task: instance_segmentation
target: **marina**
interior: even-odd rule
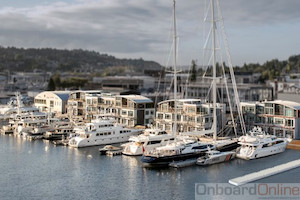
[[[300,93],[300,54],[281,61],[277,59],[261,64],[245,64],[241,67],[232,62],[231,53],[223,19],[229,17],[231,29],[237,21],[247,27],[248,14],[236,20],[228,14],[237,15],[246,11],[230,12],[231,8],[222,15],[220,0],[209,0],[199,3],[200,10],[186,18],[185,11],[191,11],[196,4],[172,0],[168,3],[154,2],[104,2],[103,10],[97,10],[98,0],[86,7],[85,1],[73,1],[60,4],[56,18],[58,23],[51,22],[51,16],[45,27],[55,37],[57,24],[65,31],[64,37],[81,42],[78,36],[91,26],[94,30],[89,38],[102,49],[103,53],[81,49],[69,50],[75,43],[66,39],[62,44],[65,50],[47,48],[47,40],[40,42],[39,49],[20,47],[4,47],[0,48],[1,71],[0,76],[0,90],[8,94],[1,100],[0,111],[0,200],[28,199],[88,199],[168,200],[210,199],[234,199],[223,187],[220,195],[218,183],[241,189],[249,183],[294,183],[299,185],[300,175],[300,105],[299,98],[294,101],[278,99],[280,92]],[[143,59],[140,54],[163,55],[162,45],[170,44],[170,51],[165,63]],[[110,7],[119,12],[112,15],[118,18],[122,13],[120,7],[131,10],[122,16],[121,23],[109,19],[109,27],[105,27],[105,19]],[[86,17],[77,18],[71,23],[63,10],[68,7],[68,13],[76,8],[80,17],[83,8],[88,11]],[[32,10],[20,7],[17,15],[13,8],[7,9],[15,16],[26,16]],[[125,58],[119,59],[104,52],[113,47]],[[181,51],[188,46],[195,51],[189,66],[182,63],[192,56],[190,51]],[[198,26],[203,17],[202,42],[199,42]],[[79,28],[67,30],[71,24],[80,19]],[[210,194],[208,185],[216,184],[216,194]],[[115,41],[106,44],[106,30]],[[169,41],[162,40],[161,36],[170,31]],[[240,50],[247,50],[249,45],[245,46],[239,40]],[[44,13],[40,12],[29,15],[32,19]],[[118,31],[108,29],[119,23]],[[54,9],[49,9],[45,11],[50,17]],[[84,21],[91,16],[100,20]],[[250,53],[246,51],[234,56],[238,57]],[[151,22],[151,31],[147,31],[150,18]],[[170,22],[170,30],[166,29],[166,22]],[[134,54],[138,59],[125,57]],[[248,33],[257,37],[250,28]],[[7,13],[0,9],[2,17]],[[134,19],[142,20],[136,25]],[[53,3],[44,3],[44,8]],[[245,199],[253,198],[250,193]],[[199,56],[199,47],[203,56]],[[168,14],[172,19],[165,19]],[[125,45],[130,40],[131,46]],[[91,12],[90,7],[97,8]],[[134,34],[142,31],[142,35]],[[200,189],[205,189],[202,195]],[[33,29],[38,29],[36,24]]]
[[[0,170],[6,172],[1,175],[0,184],[0,198],[4,200],[17,199],[22,199],[25,195],[27,199],[54,199],[58,198],[67,199],[147,199],[194,199],[195,191],[195,183],[228,183],[228,180],[254,172],[292,161],[296,159],[300,159],[299,151],[288,149],[281,154],[249,161],[238,159],[206,167],[202,167],[194,165],[182,168],[143,168],[140,160],[140,156],[133,157],[129,156],[116,156],[112,157],[99,155],[99,147],[74,148],[70,148],[63,146],[55,146],[50,142],[41,140],[29,141],[11,136],[6,136],[0,135]],[[300,168],[297,168],[259,180],[262,183],[287,183],[285,182],[296,183],[300,178]]]

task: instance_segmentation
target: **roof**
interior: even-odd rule
[[[67,101],[69,98],[70,92],[62,93],[56,93],[55,91],[54,95],[55,94],[61,99],[64,101]]]
[[[190,104],[201,103],[202,105],[202,103],[201,99],[177,99],[178,103],[179,102]],[[162,104],[168,102],[174,102],[174,99],[170,99],[168,100],[162,101],[157,104]]]
[[[284,105],[288,107],[295,108],[293,109],[300,110],[300,103],[291,101],[281,100],[275,100],[273,101],[267,101],[264,103],[272,103]]]
[[[136,103],[150,103],[154,102],[150,99],[146,97],[139,95],[119,95],[121,96],[117,96],[120,97],[125,98],[135,102]]]
[[[69,91],[46,91],[42,92],[35,96],[38,97],[38,95],[41,99],[42,96],[40,95],[48,94],[46,93],[58,96],[62,101],[67,101],[69,98],[69,96],[71,92]]]

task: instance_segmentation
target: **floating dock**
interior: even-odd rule
[[[289,144],[288,142],[287,148],[290,149],[300,150],[300,140],[295,140],[291,141]]]
[[[173,162],[168,165],[171,167],[178,168],[191,166],[196,164],[197,159],[188,159],[190,160],[181,161]]]
[[[124,150],[118,150],[114,151],[107,151],[106,154],[107,156],[111,156],[122,155],[122,151]]]
[[[289,170],[299,167],[300,167],[300,159],[298,160],[293,161],[283,164],[273,167],[263,170],[256,172],[243,176],[229,180],[229,183],[233,185],[238,186],[251,182],[264,178]]]

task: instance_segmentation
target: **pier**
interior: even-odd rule
[[[295,140],[291,141],[287,146],[287,150],[288,149],[300,150],[300,140]]]
[[[232,179],[229,180],[229,183],[233,185],[238,186],[251,182],[264,178],[289,170],[299,167],[300,167],[300,159],[298,160],[293,161],[283,164],[273,167],[256,172],[236,178]]]

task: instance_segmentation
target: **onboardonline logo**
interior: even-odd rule
[[[247,184],[239,186],[234,186],[228,183],[195,183],[195,200],[202,199],[244,199],[278,199],[282,200],[287,199],[300,199],[300,183],[259,183]]]

